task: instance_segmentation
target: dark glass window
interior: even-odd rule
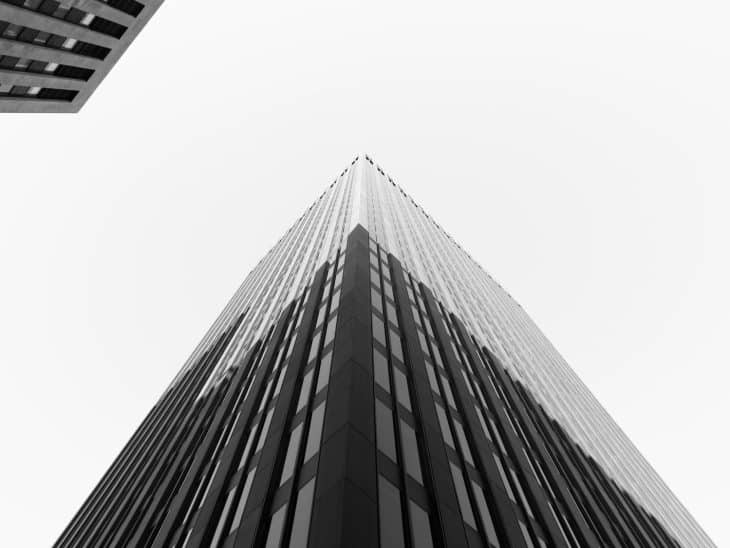
[[[287,505],[285,505],[275,512],[272,517],[265,548],[279,548],[281,542],[281,538],[283,530],[284,521],[286,516]]]
[[[402,445],[402,449],[405,467],[406,472],[422,485],[423,483],[415,431],[408,424],[401,420],[400,423],[400,428]]]
[[[289,548],[306,548],[307,544],[310,521],[315,483],[313,478],[299,491],[293,523]]]
[[[476,529],[476,525],[473,514],[462,472],[459,468],[450,462],[450,466],[459,505],[464,521],[473,528]]]
[[[411,404],[407,382],[405,375],[399,369],[394,367],[393,369],[394,375],[394,380],[397,398],[400,404],[410,411],[411,411]]]
[[[376,399],[376,417],[377,439],[377,445],[378,449],[388,456],[392,460],[397,462],[393,424],[392,411],[379,400]]]
[[[306,462],[318,452],[320,446],[325,408],[325,402],[321,402],[313,411],[305,453],[304,461]]]
[[[380,548],[403,548],[404,544],[403,525],[399,490],[382,476],[379,476],[379,498]]]
[[[375,348],[373,350],[374,372],[375,382],[388,392],[390,392],[390,383],[388,373],[388,366],[386,358]]]
[[[280,485],[286,482],[292,475],[294,471],[294,468],[298,454],[302,435],[303,423],[301,423],[292,431],[281,475]]]
[[[411,528],[414,547],[421,548],[433,548],[433,543],[431,535],[431,529],[428,514],[419,506],[412,501],[409,502],[411,521]]]

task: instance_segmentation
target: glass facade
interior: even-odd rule
[[[368,158],[359,158],[349,166],[252,271],[58,541],[56,546],[296,547],[315,546],[527,546],[713,546],[707,538],[515,302]]]

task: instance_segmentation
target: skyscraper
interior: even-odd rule
[[[79,110],[158,8],[163,0],[0,0],[0,112],[75,112]]]
[[[393,547],[485,546],[556,547],[611,546],[714,546],[709,539],[517,303],[367,156],[354,160],[254,268],[59,539],[56,546]]]

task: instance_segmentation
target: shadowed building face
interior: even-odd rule
[[[0,112],[77,112],[87,100],[161,4],[161,0],[0,0]]]

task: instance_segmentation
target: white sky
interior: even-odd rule
[[[0,545],[45,547],[55,540],[249,270],[357,153],[366,151],[518,299],[718,545],[730,545],[727,509],[728,333],[730,322],[729,256],[730,36],[725,2],[693,2],[691,11],[669,2],[613,2],[604,9],[557,2],[488,7],[484,2],[289,2],[274,4],[221,0],[207,4],[169,0],[77,116],[3,116],[0,122],[0,317],[1,362]]]

